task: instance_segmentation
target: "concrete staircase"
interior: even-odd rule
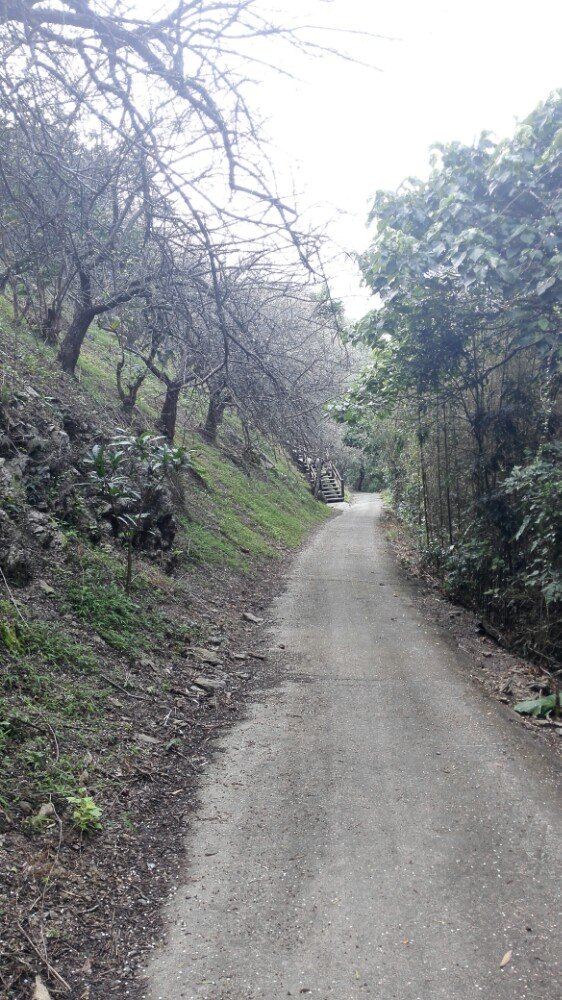
[[[333,472],[322,472],[320,482],[320,494],[325,503],[333,503],[342,502],[344,498],[344,487],[341,478]]]
[[[309,456],[293,451],[293,457],[297,465],[306,477],[313,493],[317,498],[328,504],[342,502],[344,498],[344,482],[339,472],[329,458],[312,460]]]

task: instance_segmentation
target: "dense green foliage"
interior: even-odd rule
[[[150,537],[159,534],[161,543],[166,544],[165,526],[172,516],[166,517],[166,496],[161,487],[164,477],[184,467],[188,460],[184,449],[171,446],[164,437],[151,435],[147,431],[137,436],[121,430],[118,436],[107,444],[96,444],[85,462],[88,469],[89,485],[98,501],[98,514],[109,521],[115,536],[121,536],[127,548],[125,588],[128,594],[131,585],[133,549],[147,542]]]
[[[492,619],[511,630],[522,644],[550,660],[560,639],[561,600],[562,486],[559,397],[560,329],[562,276],[562,164],[562,101],[557,93],[536,109],[509,140],[495,144],[484,134],[475,146],[450,145],[436,149],[428,181],[407,181],[396,194],[378,193],[372,213],[377,233],[361,263],[365,280],[381,302],[357,327],[356,338],[371,349],[370,359],[341,413],[348,421],[350,439],[367,444],[372,476],[390,489],[396,511],[415,528],[421,548],[452,594],[483,608]]]

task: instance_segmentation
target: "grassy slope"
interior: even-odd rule
[[[9,810],[23,801],[32,819],[20,818],[29,826],[46,796],[54,795],[58,809],[64,809],[66,799],[83,787],[103,805],[108,785],[103,776],[114,756],[120,757],[120,769],[139,749],[113,749],[132,728],[115,711],[116,684],[133,690],[143,656],[156,660],[147,688],[164,694],[173,681],[158,656],[181,658],[189,644],[204,641],[214,627],[204,615],[194,616],[192,593],[203,580],[210,595],[226,586],[243,589],[254,576],[299,543],[311,528],[328,515],[326,508],[313,500],[302,479],[283,455],[262,444],[269,457],[267,472],[256,470],[250,475],[228,458],[226,447],[205,445],[194,428],[200,417],[201,400],[189,399],[179,420],[179,441],[192,451],[199,476],[188,480],[180,511],[173,576],[148,560],[139,560],[132,595],[127,598],[122,589],[123,553],[108,543],[96,548],[73,528],[55,523],[62,551],[39,552],[36,580],[28,587],[9,592],[0,579],[0,659],[5,665],[0,692],[0,747],[6,755],[0,786],[0,805]],[[31,386],[44,398],[73,399],[106,433],[121,422],[114,381],[116,356],[111,336],[100,330],[85,346],[76,384],[59,373],[51,350],[11,323],[7,303],[0,303],[0,347],[7,362],[0,368],[0,391],[4,400],[23,386]],[[149,427],[158,411],[161,388],[154,379],[146,379],[139,406]],[[26,500],[23,492],[18,496],[0,497],[0,504],[12,510]],[[236,450],[236,425],[232,421],[224,428],[229,440],[228,451]],[[95,766],[102,754],[104,768]],[[90,768],[83,766],[91,757],[94,763]]]
[[[326,508],[311,497],[302,477],[287,459],[286,455],[261,442],[269,466],[266,474],[253,469],[251,476],[228,458],[228,447],[219,439],[217,448],[205,444],[195,430],[202,417],[202,401],[194,394],[189,395],[179,415],[176,443],[187,447],[193,455],[194,463],[207,487],[192,481],[179,543],[187,548],[186,561],[250,570],[253,557],[275,557],[286,547],[297,546],[311,526],[328,516]],[[122,421],[115,384],[115,367],[119,357],[114,337],[103,330],[95,330],[84,346],[77,373],[78,387],[60,376],[53,358],[53,351],[22,330],[15,331],[6,303],[0,300],[0,346],[13,356],[14,350],[19,357],[15,368],[32,386],[45,391],[53,391],[53,375],[57,381],[57,389],[65,382],[69,393],[78,390],[81,397],[92,409],[106,431],[108,423],[118,428]],[[139,394],[139,411],[150,428],[158,414],[163,390],[154,376],[148,376]],[[229,439],[236,438],[236,419],[226,417],[225,434]],[[4,382],[9,386],[9,374]]]

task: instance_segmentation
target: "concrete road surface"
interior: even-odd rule
[[[379,522],[381,504],[374,496],[362,495],[326,524],[293,565],[285,595],[275,604],[274,644],[283,644],[284,678],[224,740],[225,754],[209,768],[199,813],[189,826],[186,869],[167,912],[168,938],[149,966],[149,1000],[284,1000],[289,997],[329,1000],[472,1000],[554,1000],[562,995],[557,963],[560,956],[560,813],[555,766],[527,732],[468,679],[460,659],[421,618],[387,548]]]

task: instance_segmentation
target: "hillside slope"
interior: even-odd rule
[[[165,494],[165,509],[154,512],[153,549],[136,553],[131,593],[124,592],[125,550],[87,498],[85,460],[93,445],[110,439],[124,423],[113,386],[114,359],[109,341],[100,364],[98,330],[96,352],[85,350],[78,382],[61,375],[48,348],[11,324],[5,304],[0,324],[0,586],[0,744],[4,760],[0,782],[1,864],[8,877],[2,907],[1,995],[28,998],[36,974],[53,989],[67,983],[72,997],[122,996],[135,964],[135,951],[147,939],[180,847],[177,834],[214,734],[232,717],[258,672],[261,653],[253,647],[251,618],[264,608],[288,553],[329,511],[315,501],[285,455],[259,441],[249,458],[233,420],[227,423],[216,448],[204,443],[197,431],[201,401],[191,398],[180,416],[180,442],[191,455],[192,469],[174,477]],[[159,387],[147,381],[135,429],[152,431]]]

